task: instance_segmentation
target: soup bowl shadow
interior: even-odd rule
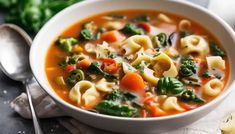
[[[69,115],[88,125],[98,128],[115,132],[130,133],[158,133],[176,129],[189,125],[205,116],[219,105],[234,88],[235,61],[231,59],[235,56],[235,36],[233,30],[221,19],[212,13],[205,9],[187,2],[171,0],[131,0],[93,0],[91,1],[84,1],[67,8],[56,15],[48,22],[44,26],[38,33],[33,42],[30,52],[30,64],[34,75],[36,79],[41,86],[56,103],[62,109]],[[217,98],[205,105],[193,110],[183,113],[164,117],[148,118],[129,118],[117,117],[94,113],[81,109],[70,104],[61,99],[52,89],[47,79],[45,69],[45,62],[47,51],[51,44],[66,28],[79,20],[98,13],[117,10],[122,10],[124,9],[146,9],[155,10],[172,13],[188,18],[200,24],[213,34],[221,43],[225,49],[229,58],[230,66],[230,78],[226,88]]]

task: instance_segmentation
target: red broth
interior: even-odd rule
[[[75,106],[100,113],[116,116],[133,117],[154,117],[165,116],[185,112],[196,108],[209,102],[215,98],[224,90],[229,78],[229,65],[228,58],[220,43],[215,39],[211,33],[195,22],[186,18],[172,14],[149,10],[125,10],[102,13],[78,21],[63,31],[60,35],[51,45],[46,58],[45,69],[49,83],[56,93],[65,101]],[[145,55],[145,57],[138,61],[137,56]],[[137,47],[133,48],[133,41]],[[123,67],[128,65],[126,71]],[[127,51],[132,51],[129,55]],[[105,40],[107,43],[102,45]],[[221,62],[218,66],[217,62]],[[87,22],[93,22],[88,24]]]

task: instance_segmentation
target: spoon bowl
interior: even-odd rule
[[[32,42],[31,40],[25,32],[20,29],[16,26],[9,24],[5,24],[0,26],[0,44],[1,42],[0,49],[0,66],[4,73],[9,77],[14,80],[19,81],[24,81],[24,80],[32,78],[32,74],[29,63],[29,56],[28,54],[30,49],[30,45]]]
[[[29,84],[31,83],[33,76],[30,67],[29,60],[29,56],[30,46],[32,42],[31,38],[20,28],[17,26],[10,24],[5,24],[0,26],[0,67],[5,74],[12,79],[16,81],[21,81],[25,86],[31,112],[34,125],[35,133],[36,134],[43,134],[42,130],[40,127],[39,122],[34,109],[29,89]]]

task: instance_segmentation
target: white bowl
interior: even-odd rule
[[[105,0],[93,0],[91,1],[85,1],[74,5],[64,10],[51,19],[40,31],[35,38],[30,53],[30,62],[33,73],[38,82],[42,87],[68,115],[72,116],[80,121],[97,128],[118,132],[129,133],[157,133],[182,127],[188,125],[205,116],[217,106],[232,90],[234,84],[235,62],[231,57],[235,57],[235,38],[233,30],[221,19],[204,8],[186,2],[171,0]],[[93,113],[76,107],[62,100],[53,90],[47,80],[45,69],[45,58],[48,48],[54,39],[69,26],[73,24],[80,19],[95,14],[115,10],[119,10],[122,9],[154,9],[172,13],[189,18],[199,23],[216,36],[216,37],[223,45],[228,55],[231,68],[230,73],[230,80],[226,89],[221,95],[209,103],[194,110],[180,114],[163,117],[151,118],[125,118]]]

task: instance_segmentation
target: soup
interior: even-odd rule
[[[65,30],[52,44],[48,51],[45,65],[45,69],[49,83],[56,93],[65,101],[73,105],[83,109],[102,114],[125,117],[156,117],[172,115],[192,110],[209,102],[218,96],[224,89],[229,77],[229,68],[228,57],[218,41],[205,29],[193,21],[183,17],[172,14],[149,10],[124,10],[104,13],[92,16],[77,22]]]

